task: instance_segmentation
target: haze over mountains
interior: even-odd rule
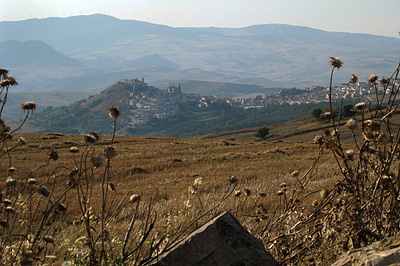
[[[122,20],[104,15],[90,15],[65,18],[32,19],[12,22],[0,22],[0,63],[2,67],[9,68],[20,84],[14,91],[85,90],[104,88],[123,78],[144,78],[151,84],[161,84],[167,81],[201,80],[206,81],[254,84],[265,87],[288,87],[308,85],[326,85],[329,77],[329,56],[338,56],[344,61],[344,67],[336,75],[335,82],[347,82],[351,73],[357,73],[362,80],[375,73],[385,76],[389,76],[397,64],[400,56],[400,40],[396,38],[361,34],[330,32],[303,27],[276,24],[258,25],[242,28],[176,28],[131,20]],[[197,84],[188,82],[196,85],[199,90],[207,88],[207,83],[202,87]]]

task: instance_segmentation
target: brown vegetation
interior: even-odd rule
[[[289,133],[288,124],[279,134],[290,137],[278,142],[231,139],[184,139],[137,137],[99,136],[93,131],[83,136],[57,134],[27,134],[19,135],[1,120],[1,161],[0,248],[0,262],[8,265],[61,264],[68,261],[72,265],[143,265],[150,258],[169,248],[176,241],[218,213],[229,210],[255,235],[261,238],[276,259],[285,264],[309,264],[313,259],[328,264],[345,250],[356,248],[397,233],[399,221],[400,170],[398,162],[400,135],[396,122],[396,97],[400,86],[393,83],[399,72],[399,67],[387,81],[384,96],[377,95],[377,108],[366,102],[354,122],[343,123],[331,117],[329,123],[304,128],[304,132],[315,135],[313,129],[326,128],[311,144],[312,138]],[[110,126],[115,128],[119,113],[117,107],[110,107]],[[1,88],[3,110],[11,83],[4,82]],[[27,113],[19,129],[36,106],[33,102],[27,102],[22,106]],[[339,61],[336,57],[332,65],[332,76]],[[271,128],[271,133],[277,136],[277,128]],[[2,80],[9,79],[7,73],[3,74]]]

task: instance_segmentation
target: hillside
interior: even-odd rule
[[[0,22],[0,42],[11,41],[25,42],[33,40],[39,40],[52,47],[58,52],[81,62],[85,67],[56,68],[14,69],[22,85],[18,90],[79,90],[101,88],[101,84],[110,84],[128,76],[144,77],[148,82],[159,83],[168,80],[190,80],[217,81],[252,84],[270,87],[297,87],[315,85],[326,85],[326,71],[319,66],[328,65],[329,57],[334,55],[339,57],[345,62],[343,67],[365,79],[372,73],[385,74],[398,62],[400,47],[400,39],[365,34],[329,32],[304,27],[274,24],[249,26],[244,28],[176,28],[132,20],[123,20],[103,15],[91,15],[65,18],[32,19],[23,21],[7,22]],[[337,84],[349,81],[348,72],[338,71],[336,80]],[[40,80],[40,87],[30,85],[44,73],[47,77]],[[186,71],[191,69],[205,70],[208,74],[192,72],[192,76]],[[177,75],[165,75],[166,71],[175,72]]]
[[[265,125],[270,125],[287,121],[310,114],[312,110],[327,105],[327,103],[266,105],[261,95],[257,99],[251,98],[244,100],[235,100],[218,96],[211,96],[189,93],[184,93],[180,83],[178,87],[171,86],[166,90],[147,85],[144,81],[136,80],[122,80],[97,94],[67,106],[57,108],[49,107],[33,115],[30,123],[37,127],[43,128],[43,132],[59,132],[71,134],[75,134],[88,132],[95,128],[102,134],[111,134],[113,130],[108,121],[106,110],[112,106],[116,106],[120,109],[121,114],[118,120],[119,135],[133,135],[164,136],[185,137],[210,133],[219,131],[239,129]],[[241,84],[216,84],[218,89],[227,87],[239,89]],[[256,89],[253,93],[263,88],[256,86],[243,85],[241,89],[242,93],[247,89]]]

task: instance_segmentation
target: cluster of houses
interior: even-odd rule
[[[273,105],[311,103],[326,102],[328,99],[329,88],[318,86],[301,89],[298,94],[283,96],[279,93],[274,95],[259,95],[254,98],[240,99],[236,98],[234,99],[222,97],[217,95],[209,96],[204,96],[200,94],[194,94],[182,93],[181,85],[175,86],[171,86],[166,90],[162,90],[147,84],[144,80],[133,79],[135,80],[123,80],[120,82],[125,82],[132,86],[132,91],[130,95],[129,103],[131,110],[129,126],[133,128],[146,124],[153,119],[162,119],[179,116],[179,104],[186,103],[190,103],[199,108],[207,108],[209,104],[217,101],[221,101],[232,108],[255,109],[260,109],[267,105]],[[333,101],[344,99],[356,99],[366,97],[370,97],[371,94],[375,94],[375,87],[367,83],[359,83],[354,86],[346,84],[332,88],[331,96]],[[382,92],[382,88],[378,88],[378,91]]]

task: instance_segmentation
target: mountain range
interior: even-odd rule
[[[389,76],[398,63],[400,55],[400,40],[396,38],[354,33],[329,32],[305,27],[277,24],[257,25],[241,28],[177,28],[132,20],[122,20],[110,16],[98,14],[94,15],[59,18],[31,19],[20,21],[0,21],[0,45],[1,67],[10,68],[10,75],[15,76],[20,84],[14,91],[88,90],[102,88],[123,78],[145,78],[149,83],[158,84],[168,81],[179,81],[190,80],[253,84],[266,87],[299,87],[313,85],[326,85],[329,78],[329,56],[339,56],[345,64],[335,77],[336,82],[347,82],[351,73],[357,73],[362,80],[375,73],[385,76]]]

